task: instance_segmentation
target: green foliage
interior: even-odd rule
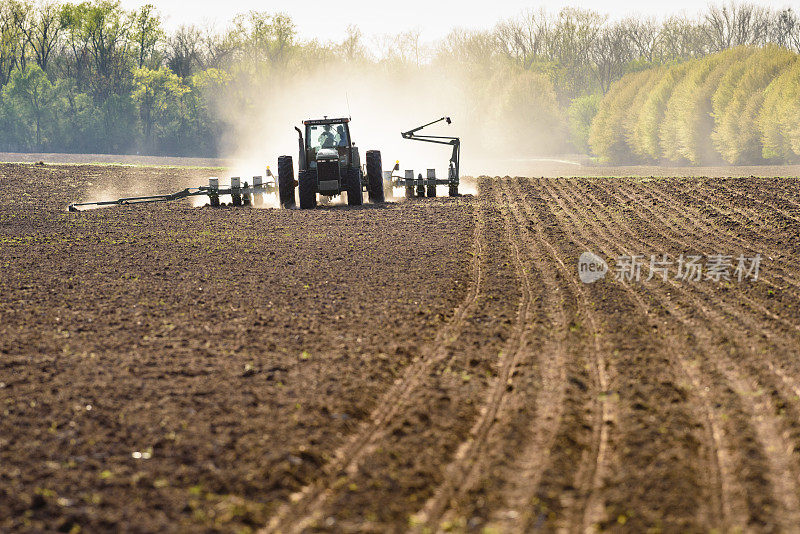
[[[795,125],[800,121],[798,55],[784,48],[771,45],[762,47],[735,47],[716,54],[669,66],[665,66],[627,75],[614,84],[602,102],[591,128],[590,143],[593,151],[605,162],[655,161],[688,162],[694,164],[704,164],[722,161],[732,164],[753,164],[768,159],[775,161],[793,161],[799,154],[797,141],[800,131]]]
[[[575,149],[582,153],[588,153],[590,149],[589,142],[591,124],[598,112],[602,96],[598,94],[593,94],[573,99],[568,109],[567,116],[568,114],[570,140]]]
[[[682,80],[688,70],[689,64],[684,63],[667,68],[655,85],[649,90],[642,106],[636,110],[636,119],[631,143],[633,151],[643,160],[656,162],[661,159],[663,151],[661,145],[660,132],[668,102],[675,88]]]
[[[673,135],[678,146],[665,146],[665,158],[674,161],[687,160],[694,164],[722,162],[722,157],[713,146],[711,142],[711,134],[714,128],[713,98],[721,79],[729,73],[732,66],[743,61],[753,53],[753,48],[738,47],[703,59],[684,80],[674,93],[665,116],[665,128],[672,128],[674,133],[664,135],[668,138]]]
[[[795,162],[800,161],[800,59],[795,58],[791,65],[779,76],[771,82],[764,93],[764,102],[757,120],[759,129],[762,135],[763,157],[767,159]]]
[[[602,162],[622,162],[633,163],[639,161],[631,147],[631,141],[634,135],[634,129],[637,112],[641,108],[654,80],[661,76],[662,72],[659,68],[628,74],[610,87],[608,92],[601,102],[599,110],[590,128],[589,143],[593,153],[599,157]]]
[[[15,132],[15,141],[26,149],[40,150],[47,140],[53,123],[52,118],[54,95],[53,86],[42,69],[35,64],[27,66],[24,70],[14,71],[8,83],[3,90],[3,100],[8,102],[12,112],[6,115],[11,123],[11,130]]]
[[[183,84],[181,79],[169,69],[163,68],[156,70],[144,68],[137,69],[134,74],[134,89],[132,93],[132,99],[139,112],[140,127],[143,135],[146,151],[153,152],[159,143],[179,135],[182,118],[189,114],[185,108],[184,96],[190,92],[190,88]]]
[[[465,140],[500,154],[529,155],[573,149],[594,152],[601,160],[630,162],[685,161],[697,164],[723,160],[732,162],[783,161],[798,157],[797,78],[795,54],[778,46],[800,48],[793,13],[739,8],[721,27],[707,24],[723,12],[711,5],[700,18],[675,17],[659,22],[630,18],[618,21],[591,10],[569,7],[553,13],[532,10],[485,30],[455,30],[433,46],[424,44],[415,30],[385,35],[374,50],[366,45],[360,28],[350,26],[342,42],[301,41],[294,21],[287,14],[252,11],[234,17],[232,25],[220,32],[186,25],[167,33],[157,10],[151,3],[128,11],[119,0],[54,1],[0,0],[0,150],[115,152],[214,156],[222,139],[257,136],[259,126],[245,127],[269,105],[313,80],[334,93],[343,78],[385,93],[384,86],[421,88],[436,94],[418,103],[423,107],[449,98],[467,129]]]
[[[761,135],[757,127],[757,118],[762,106],[766,87],[795,59],[796,54],[775,46],[769,46],[754,53],[745,61],[731,69],[731,75],[724,77],[713,98],[714,117],[716,124],[711,136],[715,146],[726,161],[732,164],[757,163],[762,159],[763,148],[761,142]]]

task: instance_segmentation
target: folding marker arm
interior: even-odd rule
[[[450,117],[443,117],[407,131],[401,132],[401,136],[405,139],[454,146],[450,160],[449,174],[448,178],[457,184],[459,180],[460,164],[460,138],[447,136],[421,135],[417,135],[417,132],[431,125],[444,121],[448,124],[452,123]]]
[[[139,204],[159,202],[167,202],[191,197],[204,195],[217,197],[224,195],[243,195],[265,193],[271,193],[275,191],[276,187],[270,184],[264,184],[245,187],[235,188],[212,188],[207,186],[203,186],[195,188],[188,188],[174,193],[158,195],[120,198],[116,200],[78,203],[70,204],[67,209],[73,213],[81,210],[78,208]]]

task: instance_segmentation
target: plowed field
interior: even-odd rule
[[[66,204],[101,190],[121,195],[142,190],[166,192],[203,180],[203,169],[5,165],[0,166],[0,484],[0,531],[225,531],[304,532],[465,531],[796,531],[800,519],[800,186],[794,178],[480,178],[476,196],[414,200],[359,207],[331,206],[310,211],[192,207],[188,202],[66,213]],[[680,277],[677,258],[729,256],[726,276]],[[579,276],[578,257],[589,250],[611,265],[604,279],[584,284]],[[641,279],[618,279],[622,256],[642,256]],[[737,259],[760,255],[760,272],[737,279]],[[649,269],[652,256],[663,259],[676,260],[665,278]]]

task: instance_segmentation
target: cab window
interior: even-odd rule
[[[322,148],[330,148],[345,147],[349,146],[349,140],[346,127],[344,123],[335,123],[323,125],[309,125],[307,131],[307,141],[309,148],[313,149],[315,153]]]

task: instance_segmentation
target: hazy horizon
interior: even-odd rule
[[[364,0],[355,0],[349,4],[353,9],[344,10],[330,7],[331,3],[318,0],[308,0],[302,4],[293,2],[257,2],[253,0],[233,0],[223,3],[210,0],[195,0],[190,13],[186,13],[186,3],[180,0],[121,0],[122,7],[133,9],[149,3],[155,5],[164,18],[165,28],[171,29],[190,24],[215,27],[221,31],[238,14],[250,11],[283,12],[291,15],[301,40],[338,41],[345,39],[347,26],[353,24],[362,30],[367,45],[372,45],[369,38],[419,29],[422,41],[428,42],[440,39],[456,28],[471,29],[491,29],[496,23],[520,14],[529,9],[543,8],[554,13],[565,7],[575,7],[594,10],[616,19],[637,15],[661,19],[671,15],[696,15],[715,2],[700,3],[689,0],[676,0],[667,4],[655,4],[638,2],[589,0],[578,2],[563,0],[549,0],[535,3],[519,0],[500,0],[467,6],[458,0],[408,0],[403,3],[377,3]],[[778,9],[788,7],[799,10],[800,6],[787,2],[776,2],[754,0],[747,3]],[[419,16],[424,13],[424,20]]]

